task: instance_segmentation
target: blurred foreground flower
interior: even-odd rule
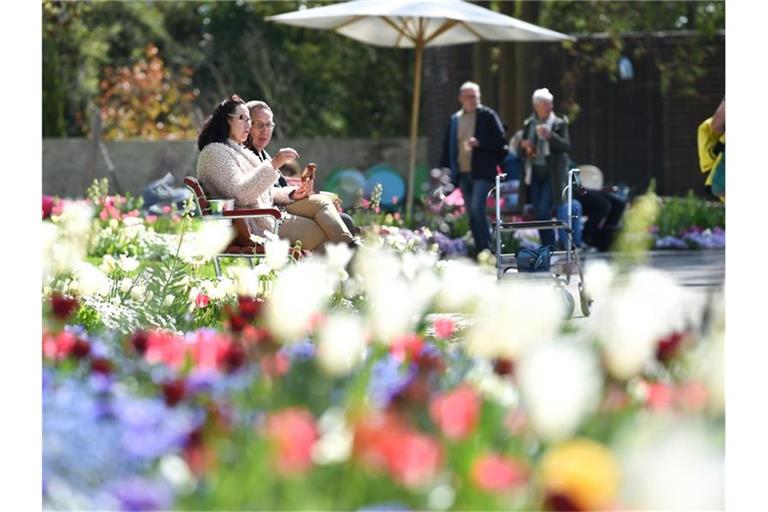
[[[466,438],[474,429],[479,419],[480,407],[480,401],[474,390],[466,385],[455,390],[441,395],[435,398],[430,405],[430,413],[432,418],[440,427],[447,439],[456,440]]]
[[[527,472],[518,462],[511,459],[494,454],[488,454],[480,457],[474,461],[471,472],[474,485],[486,492],[503,492],[511,488],[517,487],[526,483],[527,479]]]
[[[724,449],[721,438],[704,422],[675,416],[656,415],[638,419],[621,431],[613,444],[620,463],[622,475],[621,495],[623,507],[635,510],[722,510],[724,506]]]
[[[317,359],[322,369],[332,376],[343,376],[348,374],[362,361],[366,346],[366,334],[361,320],[357,315],[345,314],[336,314],[328,317],[319,331],[317,351]]]
[[[597,358],[590,348],[572,341],[560,341],[540,345],[522,358],[518,375],[523,402],[528,413],[534,430],[543,438],[549,440],[562,440],[573,434],[587,414],[592,412],[598,406],[602,382],[600,368]]]
[[[270,414],[266,423],[266,435],[274,444],[274,455],[278,471],[284,475],[289,475],[304,472],[312,466],[312,447],[319,437],[312,414],[308,410],[301,408],[289,408]]]
[[[585,511],[607,509],[614,507],[619,488],[619,466],[613,454],[604,446],[588,439],[575,439],[551,447],[540,462],[539,473],[541,484],[546,494],[549,508],[556,510],[580,510]]]
[[[488,291],[478,302],[476,320],[469,332],[466,349],[469,354],[490,359],[499,358],[514,360],[534,345],[553,339],[558,331],[563,317],[562,302],[557,292],[551,285],[506,281]]]

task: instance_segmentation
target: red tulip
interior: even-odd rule
[[[78,307],[78,302],[76,298],[72,297],[65,297],[58,293],[53,293],[50,298],[51,310],[52,314],[61,321],[66,321],[70,316]]]
[[[263,302],[254,298],[246,296],[238,296],[238,302],[239,316],[251,321],[260,316],[263,306]]]
[[[408,360],[413,361],[419,354],[423,347],[423,340],[421,336],[413,333],[402,335],[393,339],[390,345],[390,350],[394,357],[401,361]]]
[[[86,341],[77,338],[72,347],[71,355],[78,359],[82,359],[88,356],[90,352],[90,344]]]
[[[91,365],[91,370],[95,373],[100,373],[106,375],[112,372],[113,368],[112,363],[108,359],[104,358],[97,358],[92,360]]]
[[[162,385],[162,391],[165,402],[169,407],[173,407],[179,403],[186,395],[186,384],[184,380],[179,378],[164,382]]]

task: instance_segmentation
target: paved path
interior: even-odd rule
[[[677,251],[670,250],[666,251],[654,251],[649,253],[648,265],[669,272],[676,281],[682,286],[695,289],[700,289],[704,292],[719,288],[724,284],[725,274],[725,250],[719,250]],[[612,260],[614,255],[610,253],[594,253],[583,256],[585,261],[600,259]]]

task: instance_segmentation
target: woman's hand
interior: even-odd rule
[[[308,197],[314,193],[314,176],[312,179],[302,182],[294,191],[291,195],[292,200],[298,200],[303,199]]]
[[[298,160],[299,156],[298,152],[292,148],[281,148],[277,153],[271,160],[271,164],[273,168],[277,169],[281,167],[289,160]]]

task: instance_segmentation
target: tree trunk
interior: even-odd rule
[[[530,97],[535,87],[543,85],[534,83],[539,66],[539,59],[536,53],[536,43],[515,43],[513,67],[514,71],[512,92],[513,96],[513,109],[509,119],[510,129],[513,132],[522,127],[522,123],[531,111],[531,104]],[[541,1],[517,1],[517,18],[535,24],[539,23]]]
[[[500,46],[499,91],[498,112],[502,122],[508,125],[507,135],[510,136],[516,131],[516,127],[518,123],[515,110],[516,85],[515,80],[516,59],[515,58],[515,48],[517,43],[511,42],[501,42]],[[512,1],[499,2],[501,13],[510,16],[514,17],[516,3]]]

